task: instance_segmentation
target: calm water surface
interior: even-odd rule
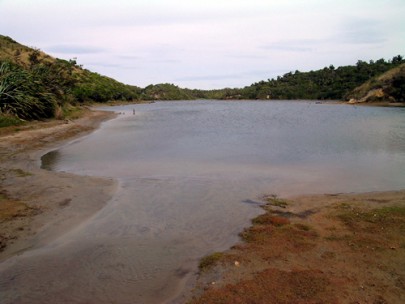
[[[405,188],[405,109],[360,107],[336,105],[320,105],[310,102],[254,102],[195,101],[191,102],[161,102],[153,104],[116,107],[105,109],[125,113],[114,120],[105,123],[94,133],[48,154],[43,157],[43,166],[48,169],[115,178],[120,182],[120,189],[108,205],[88,221],[49,245],[13,258],[0,265],[0,296],[5,303],[163,303],[176,297],[195,272],[200,257],[214,251],[223,250],[238,241],[237,235],[250,219],[261,212],[260,195],[273,193],[284,196],[306,193],[312,193],[390,190]],[[134,107],[137,115],[131,114]]]

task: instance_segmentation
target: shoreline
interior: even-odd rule
[[[75,139],[88,134],[97,129],[102,122],[113,118],[117,115],[112,112],[86,110],[83,117],[70,121],[33,122],[24,127],[22,131],[12,131],[0,136],[0,262],[29,249],[37,248],[67,232],[90,217],[102,208],[112,198],[118,183],[113,179],[83,176],[62,172],[55,172],[41,169],[39,163],[40,157],[48,151],[55,149]]]
[[[102,122],[115,117],[113,112],[89,111],[84,117],[70,122],[62,121],[43,124],[28,130],[1,136],[0,149],[0,202],[5,204],[6,210],[0,204],[0,263],[8,258],[30,249],[38,248],[75,228],[105,206],[117,189],[117,182],[111,179],[76,175],[68,173],[48,171],[38,167],[39,159],[43,154],[96,130]],[[288,247],[284,252],[278,251],[276,256],[267,256],[265,262],[254,256],[263,252],[257,247],[252,251],[243,251],[244,257],[238,257],[238,250],[245,248],[243,244],[237,244],[220,256],[219,266],[203,273],[198,280],[194,295],[202,296],[204,291],[209,293],[227,284],[241,282],[243,278],[254,278],[255,273],[263,272],[262,265],[271,265],[271,269],[283,278],[287,274],[303,275],[302,280],[310,278],[318,282],[329,280],[317,272],[327,273],[330,269],[318,269],[317,261],[328,261],[331,268],[336,261],[340,262],[345,256],[337,258],[340,253],[325,248],[325,239],[317,237],[328,237],[327,233],[332,231],[327,218],[330,211],[340,204],[350,202],[363,208],[389,206],[394,202],[392,196],[398,195],[405,205],[405,190],[367,193],[310,195],[288,198],[286,208],[269,204],[264,207],[266,211],[276,212],[278,217],[287,218],[294,230],[297,226],[305,238],[309,238],[308,243],[291,243],[285,234],[273,241],[273,245],[280,241],[297,248],[305,252],[303,261],[294,256],[295,252]],[[353,275],[349,278],[343,277],[339,284],[346,280],[358,284],[356,292],[348,295],[363,302],[371,301],[370,294],[376,299],[393,299],[378,291],[362,296],[364,284]],[[388,252],[405,253],[405,239],[403,244],[394,244],[386,248]],[[188,292],[183,295],[184,287],[173,300],[176,303],[190,300]],[[308,251],[307,246],[314,246],[315,240],[323,247],[315,252]],[[405,286],[405,276],[396,276],[399,286]],[[253,219],[253,226],[241,233],[242,238],[247,231],[257,228],[257,221]],[[376,284],[371,289],[376,290],[384,286],[373,283],[366,284]],[[358,205],[362,200],[366,200],[370,205]],[[356,262],[365,263],[357,255]],[[335,232],[341,228],[337,222]],[[271,230],[278,229],[271,223]],[[305,269],[306,262],[311,269]],[[290,281],[284,284],[293,286]],[[7,245],[1,251],[2,244]],[[293,265],[292,260],[299,262]],[[280,228],[288,227],[282,224]],[[368,271],[363,267],[361,271]]]
[[[252,225],[241,233],[241,242],[224,252],[217,252],[203,258],[200,263],[200,272],[189,303],[193,304],[208,303],[374,303],[403,303],[405,299],[405,270],[403,266],[405,262],[405,190],[392,191],[340,194],[303,195],[292,197],[287,200],[271,196],[263,197],[265,213],[252,220]]]

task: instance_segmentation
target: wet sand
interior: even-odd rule
[[[82,118],[71,121],[34,122],[22,127],[16,127],[3,130],[0,136],[0,261],[29,249],[38,248],[65,233],[85,220],[102,208],[111,198],[116,187],[116,182],[111,179],[107,179],[76,175],[60,172],[53,172],[40,169],[40,157],[48,151],[56,148],[67,142],[84,135],[96,129],[104,121],[112,118],[116,115],[112,112],[94,111],[87,110]]]

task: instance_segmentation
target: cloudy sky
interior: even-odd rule
[[[143,87],[152,83],[173,83],[183,87],[204,89],[230,87],[243,87],[257,81],[264,80],[295,70],[305,71],[319,69],[332,64],[336,66],[354,64],[360,59],[367,61],[382,58],[389,59],[398,54],[405,55],[405,0],[197,0],[72,0],[68,1],[50,0],[0,0],[0,34],[7,35],[23,44],[36,47],[56,57],[66,59],[77,57],[78,63],[91,70],[127,83]]]

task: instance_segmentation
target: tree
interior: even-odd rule
[[[396,64],[394,65],[400,64],[404,61],[403,57],[400,55],[396,55],[398,56],[394,56],[392,60],[392,64]]]

